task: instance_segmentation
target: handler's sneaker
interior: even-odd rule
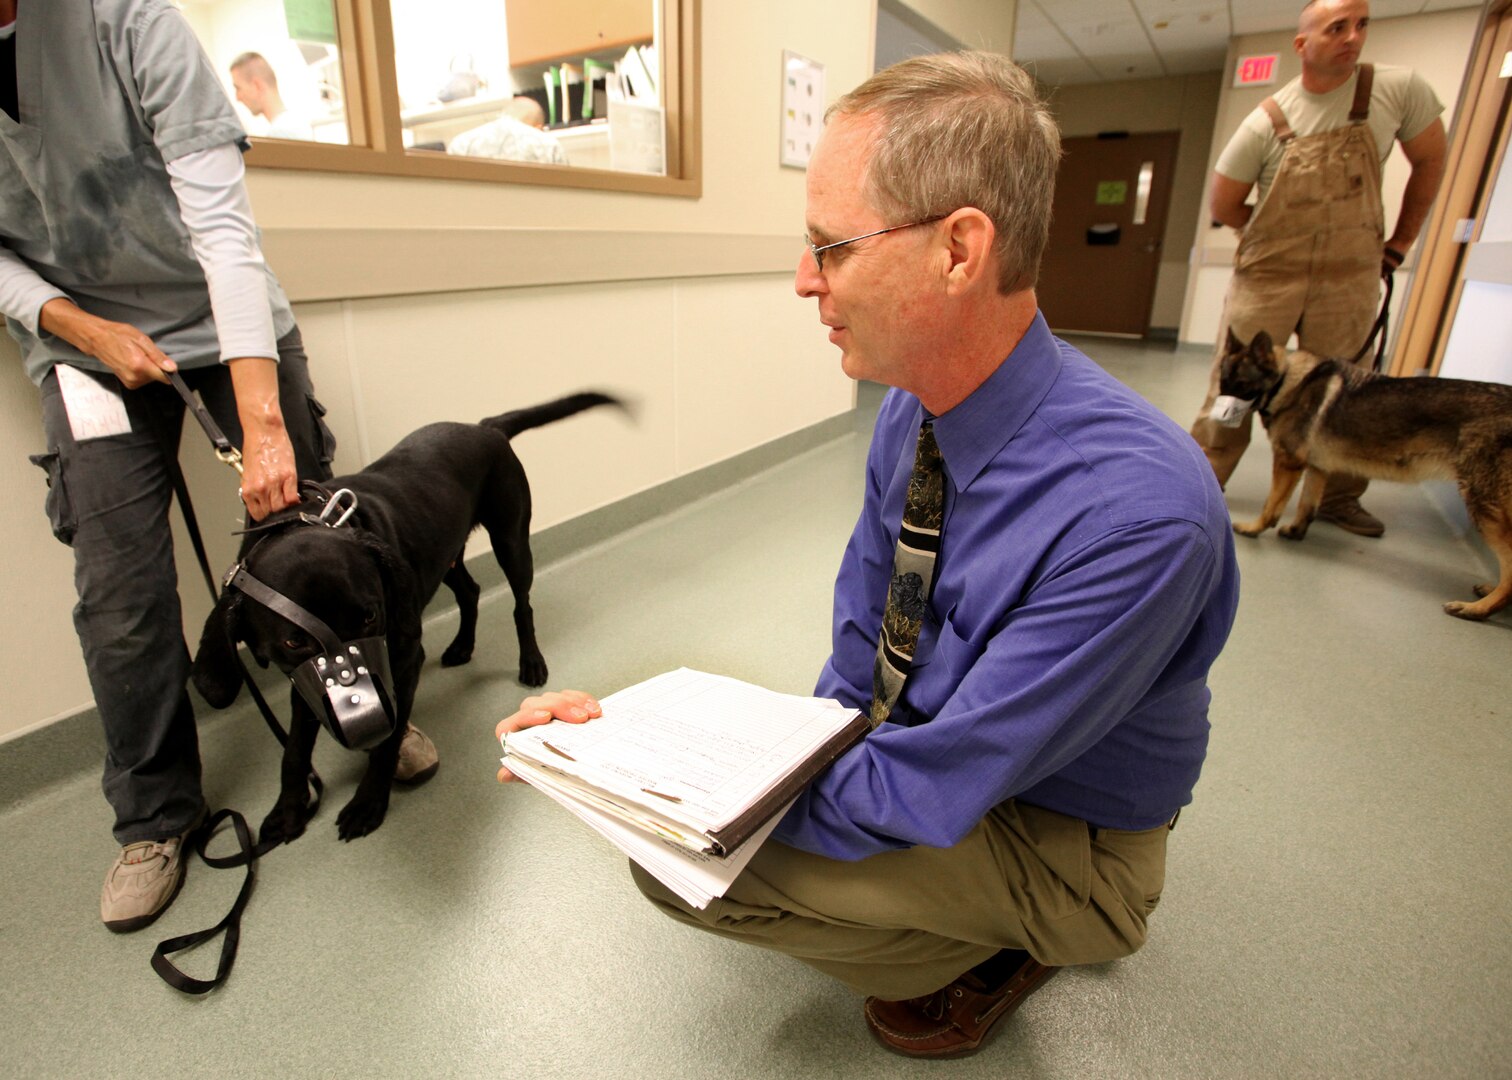
[[[417,785],[431,778],[439,768],[439,755],[432,741],[422,732],[411,724],[405,734],[401,744],[394,778],[396,782]]]
[[[152,923],[168,908],[180,890],[186,874],[186,861],[183,848],[189,837],[198,826],[197,822],[185,833],[162,840],[148,840],[125,845],[107,874],[101,896],[101,919],[111,932],[123,933],[138,930]]]

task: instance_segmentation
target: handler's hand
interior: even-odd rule
[[[244,420],[243,459],[243,472],[238,492],[251,518],[255,521],[300,502],[294,451],[286,430],[280,425],[248,425]]]
[[[164,354],[147,335],[132,325],[120,323],[104,323],[97,327],[94,341],[95,357],[107,365],[127,389],[137,389],[153,381],[168,383],[168,372],[176,370],[176,363]]]
[[[295,456],[280,406],[277,363],[269,358],[245,357],[227,361],[234,389],[243,438],[241,449],[243,472],[239,493],[252,520],[259,521],[300,501]]]
[[[527,727],[541,725],[557,719],[573,723],[581,723],[601,715],[601,706],[590,694],[575,690],[564,690],[528,697],[522,701],[518,711],[502,720],[496,726],[496,739],[503,739],[507,734]],[[508,769],[501,767],[497,774],[499,782],[510,782],[518,779]]]
[[[39,316],[39,325],[43,331],[58,336],[106,365],[126,388],[134,390],[154,381],[169,382],[167,373],[176,370],[176,363],[159,349],[149,336],[134,326],[101,318],[85,312],[68,299],[54,298],[42,306]]]

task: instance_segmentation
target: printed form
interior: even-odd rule
[[[858,712],[832,700],[782,694],[726,677],[679,668],[603,698],[603,716],[578,725],[554,721],[505,736],[503,765],[579,817],[688,902],[701,909],[726,890],[793,803],[787,799],[730,853],[715,855],[707,837],[751,810],[754,822],[766,808],[752,811],[763,799],[782,800],[776,792],[802,765],[831,760],[847,728],[857,735],[866,727]]]

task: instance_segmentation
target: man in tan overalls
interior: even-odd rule
[[[1211,208],[1214,220],[1242,230],[1207,398],[1191,432],[1203,448],[1221,484],[1225,484],[1252,437],[1249,414],[1237,427],[1224,427],[1207,415],[1218,393],[1219,364],[1229,328],[1245,343],[1262,329],[1280,344],[1296,332],[1301,349],[1331,357],[1350,359],[1361,351],[1378,312],[1381,279],[1399,266],[1425,220],[1443,174],[1445,143],[1441,104],[1428,84],[1409,69],[1358,63],[1370,20],[1367,0],[1314,0],[1301,14],[1294,46],[1302,61],[1302,73],[1247,116],[1219,158],[1213,178]],[[1358,504],[1367,482],[1357,476],[1331,476],[1317,517],[1363,536],[1380,536],[1385,526]],[[1385,240],[1380,167],[1398,140],[1412,167],[1394,232]],[[1247,205],[1248,194],[1259,183],[1257,206]]]

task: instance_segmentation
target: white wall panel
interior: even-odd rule
[[[1440,371],[1442,377],[1491,381],[1512,385],[1512,285],[1470,281],[1465,285]]]

